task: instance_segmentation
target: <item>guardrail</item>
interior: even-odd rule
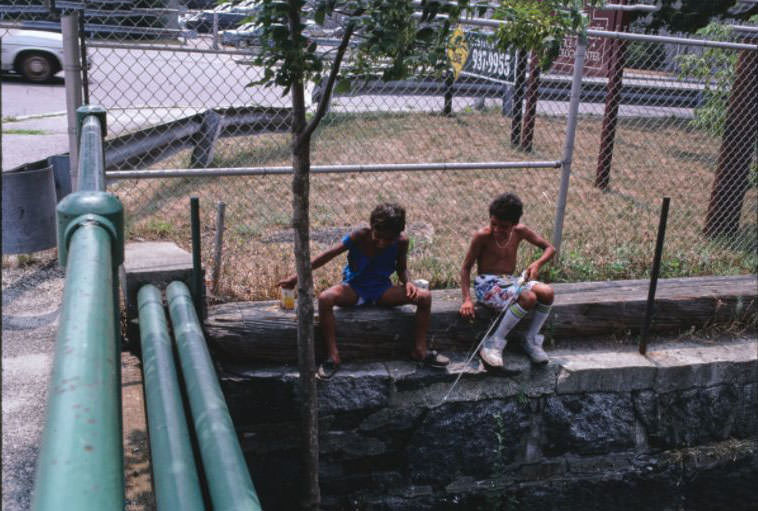
[[[120,335],[117,269],[124,257],[124,218],[122,205],[115,196],[105,191],[104,162],[102,139],[106,131],[105,110],[91,105],[77,110],[80,145],[78,190],[62,199],[57,208],[58,251],[60,263],[66,272],[62,310],[49,389],[46,419],[37,465],[31,510],[42,511],[69,509],[100,511],[124,509],[124,493],[120,382]]]

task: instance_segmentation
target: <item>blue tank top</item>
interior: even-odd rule
[[[389,278],[396,270],[396,262],[398,250],[398,240],[371,257],[366,256],[356,245],[348,234],[343,237],[342,242],[348,249],[347,262],[343,272],[343,281],[352,287],[372,294],[380,289],[382,293],[388,288],[390,283]]]

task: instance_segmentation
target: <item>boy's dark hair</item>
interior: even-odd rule
[[[523,212],[523,204],[520,198],[516,194],[508,192],[500,195],[493,200],[489,208],[489,214],[501,221],[510,221],[516,223],[518,223]]]
[[[384,203],[375,207],[370,216],[370,225],[372,229],[382,232],[398,235],[405,229],[405,212],[404,208],[397,204],[391,203]]]

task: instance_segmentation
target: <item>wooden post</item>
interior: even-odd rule
[[[595,186],[605,191],[609,185],[619,105],[621,100],[621,95],[623,72],[625,61],[625,40],[611,40],[612,47],[609,65],[609,72],[605,107],[596,175]],[[626,14],[622,11],[617,14],[615,30],[619,32],[624,31]],[[621,0],[620,4],[625,4],[627,0]]]
[[[452,103],[453,97],[454,77],[452,72],[448,72],[445,77],[445,85],[443,114],[447,116],[452,115]]]
[[[529,74],[526,89],[526,100],[525,111],[523,121],[523,128],[521,134],[520,148],[525,151],[530,152],[533,150],[533,137],[535,128],[538,97],[539,80],[540,76],[539,57],[538,52],[532,51],[530,59]]]
[[[744,197],[748,187],[749,167],[758,142],[758,51],[742,50],[738,59],[735,79],[730,96],[716,172],[708,208],[704,230],[705,236],[714,237],[724,235],[733,235],[738,232]]]
[[[524,97],[524,90],[526,75],[526,59],[523,51],[518,50],[517,56],[516,72],[511,113],[512,120],[511,131],[511,145],[515,147],[519,147],[521,130],[523,101]]]

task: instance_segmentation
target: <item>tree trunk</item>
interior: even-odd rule
[[[293,199],[293,220],[295,261],[298,280],[297,319],[297,343],[301,406],[302,459],[304,487],[302,509],[309,511],[316,511],[320,508],[318,422],[318,409],[317,390],[315,378],[313,285],[309,239],[309,183],[310,161],[310,136],[303,136],[306,129],[305,106],[305,94],[302,74],[293,81],[291,93],[293,111],[292,150],[294,175],[292,183]],[[290,34],[300,34],[300,6],[291,0],[289,12]]]
[[[735,79],[730,96],[716,173],[708,208],[704,231],[705,235],[710,237],[725,236],[733,236],[738,232],[744,197],[748,187],[748,178],[751,159],[755,153],[758,134],[758,51],[742,50],[738,60]]]

